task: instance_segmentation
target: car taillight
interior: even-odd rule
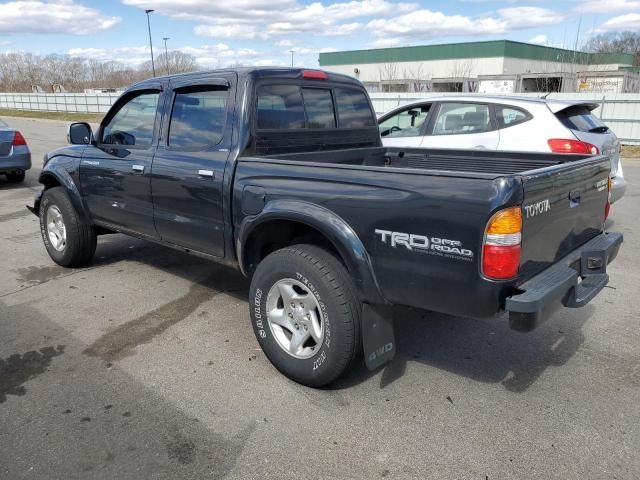
[[[577,140],[569,139],[548,139],[548,145],[553,153],[578,154],[596,155],[600,153],[598,147],[589,143]]]
[[[511,207],[502,210],[493,215],[487,224],[484,237],[482,263],[482,273],[490,279],[501,280],[511,279],[517,275],[519,269],[521,252],[522,213],[520,207]]]
[[[303,70],[302,74],[303,78],[309,79],[322,80],[327,80],[328,76],[326,72],[322,71],[314,70]]]
[[[26,141],[22,134],[18,131],[16,131],[13,138],[12,145],[15,146],[23,146],[27,145]]]

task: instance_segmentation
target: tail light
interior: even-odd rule
[[[596,155],[600,153],[598,147],[589,143],[577,140],[569,139],[548,139],[548,145],[553,153],[570,154],[579,154]]]
[[[22,134],[18,131],[16,131],[13,138],[12,145],[15,146],[23,146],[27,145],[26,141]]]
[[[328,76],[326,72],[317,70],[303,70],[302,74],[303,78],[309,79],[322,80],[327,80]]]
[[[511,279],[517,275],[520,263],[521,251],[522,214],[520,207],[512,207],[502,210],[493,215],[486,226],[483,248],[482,265],[482,273],[490,279],[501,280]]]

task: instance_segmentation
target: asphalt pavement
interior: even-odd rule
[[[624,162],[628,185],[626,197],[613,206],[610,229],[624,232],[625,244],[609,270],[611,282],[588,307],[566,310],[530,334],[509,331],[505,317],[480,321],[398,308],[395,313],[399,351],[395,362],[371,374],[361,365],[329,389],[312,390],[293,383],[277,372],[259,349],[249,321],[246,280],[232,270],[201,259],[121,235],[100,237],[94,264],[84,269],[64,269],[51,262],[42,244],[37,220],[24,206],[32,201],[44,152],[65,143],[65,123],[56,121],[5,119],[22,131],[33,151],[34,167],[18,187],[0,180],[0,479],[139,479],[143,478],[316,479],[640,479],[640,335],[639,331],[640,257],[636,251],[640,238],[640,160]]]

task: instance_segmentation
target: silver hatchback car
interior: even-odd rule
[[[18,183],[23,181],[25,177],[25,172],[31,168],[31,154],[26,141],[22,134],[17,130],[10,127],[0,119],[0,174],[6,175],[8,181],[12,183]]]
[[[433,97],[396,108],[380,116],[378,121],[384,146],[433,148],[482,149],[506,151],[547,152],[570,154],[604,154],[610,156],[612,182],[611,203],[623,197],[626,186],[620,158],[620,142],[614,133],[591,112],[598,107],[597,103],[527,97],[503,96],[488,96],[471,94]]]

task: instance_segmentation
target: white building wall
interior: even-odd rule
[[[562,72],[575,73],[579,71],[607,71],[618,70],[619,64],[613,64],[591,65],[578,64],[574,64],[570,62],[564,62],[531,60],[508,57],[504,57],[504,74],[550,73]]]
[[[395,79],[415,79],[419,74],[419,78],[423,80],[435,78],[462,77],[476,77],[480,75],[502,75],[504,57],[492,57],[488,58],[449,60],[440,60],[413,62],[396,62],[392,64],[395,68]],[[382,79],[389,79],[387,73],[389,64],[374,63],[376,64],[359,64],[328,66],[320,67],[326,70],[353,76],[364,82],[376,82]],[[358,76],[353,72],[356,67],[359,71]]]
[[[390,79],[388,73],[389,69],[395,69],[394,79],[415,79],[428,80],[433,78],[466,77],[474,78],[480,75],[511,75],[531,73],[546,73],[565,72],[574,73],[580,71],[607,71],[618,70],[619,64],[588,65],[563,62],[530,60],[507,57],[491,57],[487,58],[451,59],[414,62],[394,62],[390,64],[378,63],[370,64],[330,65],[321,67],[326,70],[353,76],[364,82],[375,82]],[[353,72],[357,68],[360,74]]]

